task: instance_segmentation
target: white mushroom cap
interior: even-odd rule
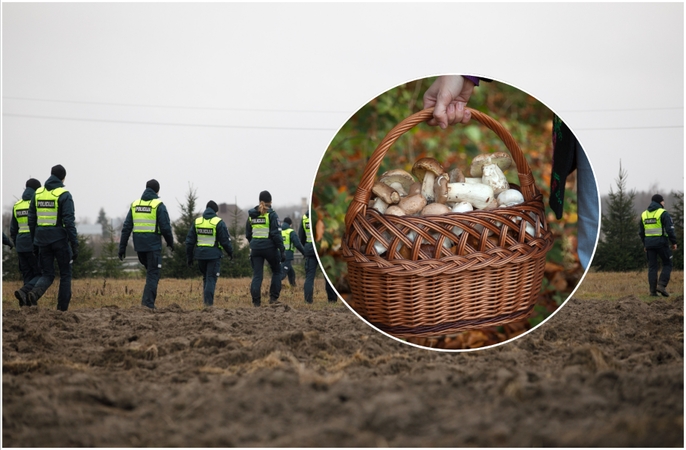
[[[511,206],[522,203],[524,202],[524,198],[521,192],[514,189],[508,189],[501,192],[497,197],[498,204],[501,206]]]
[[[496,196],[501,192],[510,188],[507,179],[502,171],[497,164],[485,164],[482,168],[482,182],[491,186],[493,189]]]
[[[470,202],[458,202],[453,206],[452,211],[453,212],[466,212],[473,211],[474,209]]]
[[[404,170],[400,169],[394,169],[383,173],[378,181],[392,187],[398,191],[401,196],[406,195],[409,191],[410,185],[415,181],[412,175]],[[397,187],[398,185],[402,186],[402,190]]]
[[[504,152],[496,152],[494,153],[477,155],[473,160],[470,169],[470,173],[472,177],[482,176],[482,167],[486,164],[496,164],[503,171],[508,169],[512,163],[512,159],[510,155]]]

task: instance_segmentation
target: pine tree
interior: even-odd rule
[[[109,220],[106,215],[104,208],[101,208],[99,212],[97,221],[96,223],[100,224],[102,228],[102,235],[104,239],[108,239],[110,236],[110,228]]]
[[[684,241],[683,214],[683,199],[684,191],[679,192],[672,192],[671,195],[674,199],[675,202],[673,210],[670,215],[674,223],[674,227],[677,238],[677,250],[673,251],[673,265],[674,269],[683,270],[684,266],[684,260],[683,245]]]
[[[162,276],[174,278],[188,278],[195,277],[199,275],[197,268],[188,268],[187,263],[185,240],[190,228],[194,226],[195,219],[199,217],[200,213],[195,212],[197,200],[197,190],[190,186],[186,197],[185,204],[179,203],[181,213],[181,217],[176,221],[172,225],[175,240],[174,247],[174,251],[172,256],[165,256],[163,259]]]
[[[100,256],[97,260],[97,274],[105,278],[122,278],[124,275],[124,266],[122,261],[118,257],[119,242],[115,238],[115,231],[110,223],[103,226],[103,235],[106,233],[107,238],[104,242]]]
[[[72,275],[74,279],[92,277],[97,270],[97,264],[93,257],[94,251],[93,246],[88,236],[81,234],[77,234],[77,238],[79,245],[78,259],[72,264]],[[56,265],[56,273],[58,273],[58,269]]]
[[[592,267],[600,271],[626,272],[640,269],[646,265],[646,259],[641,240],[638,235],[638,218],[633,209],[633,203],[636,193],[632,190],[627,192],[626,187],[627,172],[622,169],[620,160],[619,176],[616,180],[618,192],[610,191],[607,213],[602,215],[602,237],[598,244]]]
[[[230,260],[226,257],[222,259],[221,271],[222,275],[232,278],[248,277],[252,275],[252,270],[249,258],[250,252],[249,245],[243,245],[243,238],[245,235],[245,222],[240,221],[241,211],[235,204],[233,211],[229,211],[230,217],[226,224],[232,239],[233,256],[233,260]]]

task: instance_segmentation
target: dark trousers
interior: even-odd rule
[[[49,246],[40,246],[40,265],[43,270],[41,276],[36,282],[31,292],[39,299],[52,284],[55,277],[55,260],[57,264],[60,274],[60,284],[58,294],[57,309],[61,311],[67,311],[70,301],[72,293],[71,288],[72,268],[70,263],[72,254],[71,249],[66,239],[65,239],[50,244]]]
[[[259,306],[261,302],[261,287],[263,278],[264,262],[267,261],[272,272],[272,276],[269,293],[270,297],[270,302],[275,302],[280,297],[281,283],[281,270],[279,249],[274,248],[268,249],[251,249],[250,261],[253,271],[253,275],[250,290],[252,301],[255,306]]]
[[[24,284],[21,290],[27,293],[31,291],[41,276],[42,272],[39,263],[39,258],[34,255],[33,252],[18,252],[19,269],[22,275]]]
[[[282,272],[281,279],[284,280],[287,276],[290,285],[294,287],[296,286],[296,276],[295,271],[293,267],[293,259],[287,259],[282,265]]]
[[[145,267],[147,272],[146,277],[146,283],[143,292],[141,304],[149,308],[154,308],[157,294],[157,289],[161,273],[162,261],[161,250],[153,250],[155,251],[141,252],[137,252],[138,258],[141,264]]]
[[[306,276],[304,286],[304,292],[305,302],[309,303],[313,303],[313,298],[314,284],[318,263],[315,256],[305,256],[305,270]],[[328,301],[333,302],[337,300],[337,296],[331,285],[325,279],[327,297]]]
[[[212,260],[198,260],[198,266],[203,278],[203,302],[205,306],[213,306],[214,298],[214,293],[216,288],[216,284],[220,273],[221,259],[214,259]]]
[[[650,292],[654,293],[658,284],[665,287],[669,284],[672,268],[672,252],[668,246],[664,246],[657,248],[650,248],[646,249],[648,264],[648,276]],[[658,271],[659,265],[658,258],[662,263],[662,268],[658,281]]]

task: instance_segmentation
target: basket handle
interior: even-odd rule
[[[422,110],[407,117],[390,130],[375,150],[368,161],[362,176],[360,184],[347,210],[345,219],[346,231],[350,232],[350,227],[357,214],[366,214],[366,209],[371,196],[371,192],[377,172],[388,150],[403,134],[418,124],[432,118],[434,107]],[[533,175],[522,151],[510,133],[498,122],[489,116],[471,108],[467,108],[471,113],[471,117],[490,129],[501,139],[510,152],[517,167],[521,191],[525,201],[529,201],[538,195]]]

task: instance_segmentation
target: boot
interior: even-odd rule
[[[28,300],[26,292],[22,289],[19,289],[14,292],[15,297],[19,301],[19,305],[20,309],[21,307],[30,306],[29,300]]]
[[[40,297],[38,293],[33,290],[27,294],[28,303],[27,306],[37,306],[37,302]]]
[[[666,287],[662,285],[658,285],[656,289],[656,291],[662,295],[662,296],[667,297],[669,296],[669,294],[666,290]]]

